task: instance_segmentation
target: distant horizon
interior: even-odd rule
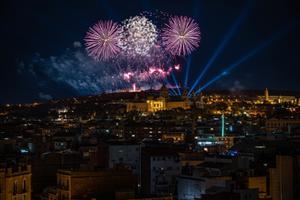
[[[137,93],[151,91],[159,91],[159,89],[146,89],[148,90],[132,91],[108,91],[96,94],[84,95],[78,95],[66,97],[47,99],[37,99],[32,101],[22,102],[4,102],[4,103],[0,101],[0,106],[4,106],[8,104],[11,105],[16,105],[21,104],[21,105],[25,104],[42,103],[46,103],[52,101],[58,101],[70,99],[75,98],[84,98],[98,96],[108,94]],[[212,88],[204,91],[200,94],[208,94],[206,93],[213,94],[218,94],[223,93],[223,95],[228,95],[232,94],[237,95],[235,94],[243,93],[246,95],[251,95],[248,93],[253,93],[251,94],[252,96],[254,92],[256,96],[264,96],[264,91],[266,88],[263,89],[243,89],[236,91],[232,91],[228,89],[222,89]],[[268,89],[269,93],[269,96],[291,96],[300,97],[300,90],[298,91],[286,90],[279,90],[271,89],[267,88]],[[181,95],[170,95],[173,96],[183,96]],[[170,88],[167,89],[170,90]]]

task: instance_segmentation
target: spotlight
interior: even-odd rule
[[[169,87],[170,91],[173,92],[174,95],[178,95],[176,91],[171,87]],[[171,85],[167,79],[165,79],[163,80],[165,85]]]
[[[187,62],[187,64],[185,72],[184,87],[187,88],[188,82],[188,77],[190,69],[191,62],[192,60],[192,56],[189,56]]]
[[[176,88],[178,92],[179,95],[181,95],[181,92],[179,88],[178,82],[173,72],[172,71],[171,75],[174,82],[176,86]]]
[[[232,64],[227,67],[224,71],[209,81],[204,85],[198,89],[195,93],[196,94],[200,93],[202,91],[213,83],[218,80],[224,76],[228,75],[231,70],[232,70],[256,54],[261,51],[268,46],[275,40],[280,38],[281,37],[285,34],[289,32],[294,26],[294,24],[289,24],[287,27],[277,32],[264,42],[259,45],[255,48],[249,52]]]
[[[217,49],[204,67],[204,68],[201,72],[192,86],[188,93],[188,95],[190,95],[192,91],[199,83],[202,78],[206,72],[210,67],[219,55],[220,55],[227,44],[232,37],[237,31],[242,22],[244,21],[246,16],[248,15],[250,9],[248,8],[251,7],[247,4],[239,17],[231,27],[225,36],[223,40],[220,44]]]

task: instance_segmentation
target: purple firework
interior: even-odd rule
[[[162,31],[162,40],[166,50],[170,52],[171,54],[176,55],[185,55],[190,54],[193,50],[199,46],[200,38],[200,29],[197,23],[192,19],[188,17],[184,16],[175,16],[170,18],[168,23],[165,26]]]
[[[86,51],[87,49],[88,54],[97,60],[107,60],[111,58],[115,55],[120,51],[120,47],[118,45],[120,37],[121,30],[118,24],[113,22],[114,21],[108,20],[110,21],[100,21],[91,27],[90,27],[88,32],[87,33],[85,39]]]

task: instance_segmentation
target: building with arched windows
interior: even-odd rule
[[[29,165],[25,165],[23,166],[14,167],[6,168],[0,168],[0,199],[23,200],[31,200],[31,166]]]
[[[169,96],[169,92],[167,87],[163,85],[160,90],[160,94],[158,97],[148,96],[147,99],[136,99],[132,101],[127,102],[126,105],[126,111],[128,112],[132,111],[147,112],[155,112],[163,110],[169,110],[179,108],[181,108],[185,110],[190,109],[191,105],[191,103],[188,97],[187,96],[187,92],[188,91],[184,90],[181,96]]]

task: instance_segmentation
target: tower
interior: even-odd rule
[[[269,93],[267,88],[266,87],[264,94],[265,92],[265,101],[269,101]]]
[[[182,99],[185,100],[188,98],[188,92],[186,88],[185,87],[182,93]]]
[[[225,119],[224,114],[222,114],[221,119],[221,136],[224,137],[225,135]]]
[[[169,96],[169,93],[168,88],[164,85],[163,84],[160,90],[160,96],[166,98],[166,100]]]

